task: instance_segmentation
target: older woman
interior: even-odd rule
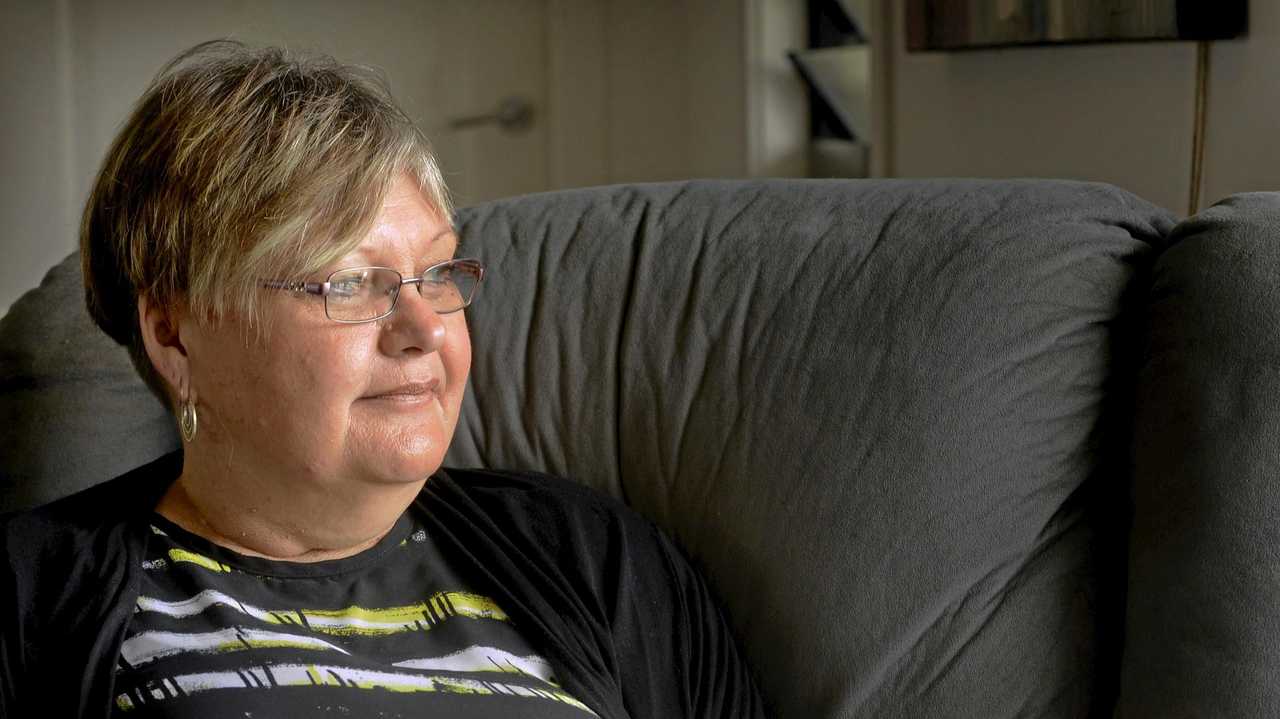
[[[5,520],[0,531],[0,716],[232,716],[669,717],[757,716],[762,712],[754,685],[705,586],[669,541],[647,523],[612,502],[566,482],[527,474],[440,470],[458,416],[472,352],[464,313],[484,275],[480,261],[461,257],[446,190],[427,144],[375,79],[354,67],[223,42],[197,46],[163,69],[111,147],[85,212],[80,241],[88,303],[96,323],[129,351],[142,377],[173,408],[183,437],[183,450],[80,494]]]

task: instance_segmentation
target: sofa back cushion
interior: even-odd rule
[[[0,321],[0,434],[0,512],[37,506],[118,475],[179,447],[178,431],[167,409],[146,388],[134,370],[127,352],[96,327],[87,313],[78,251],[51,269],[36,288],[23,295]]]
[[[614,493],[673,531],[714,580],[778,716],[1081,716],[1111,707],[1119,681],[1134,345],[1147,272],[1173,222],[1166,213],[1113,187],[1067,182],[947,181],[698,182],[588,189],[504,200],[462,212],[463,235],[491,265],[482,298],[469,316],[476,352],[469,395],[449,459],[454,463],[541,468]]]
[[[1147,271],[1172,222],[1166,213],[1116,188],[1072,181],[698,181],[596,188],[514,198],[463,210],[458,217],[465,250],[486,260],[490,272],[468,316],[474,350],[472,377],[448,464],[533,469],[565,475],[622,498],[672,532],[710,577],[777,716],[1078,716],[1111,707],[1118,686],[1136,308],[1145,296]],[[4,365],[0,419],[24,425],[0,458],[8,497],[45,498],[145,461],[173,443],[169,420],[104,340],[75,322],[42,324],[39,312],[82,313],[72,268],[63,268],[0,323]],[[65,405],[39,408],[43,388],[65,392]],[[99,408],[128,395],[134,409],[105,415]],[[44,432],[27,418],[84,424]]]

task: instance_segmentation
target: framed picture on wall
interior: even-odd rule
[[[1197,40],[1228,39],[1244,35],[1247,25],[1247,0],[907,0],[907,47],[909,51],[957,50],[1007,46],[1122,41]]]

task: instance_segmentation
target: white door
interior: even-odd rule
[[[187,47],[208,39],[227,36],[253,44],[275,44],[330,53],[342,61],[371,65],[385,71],[396,99],[431,139],[459,207],[493,198],[547,189],[547,1],[541,0],[384,0],[376,2],[341,0],[271,0],[255,2],[175,3],[168,0],[89,0],[70,4],[74,115],[79,198],[83,198],[111,138],[151,77],[168,59]],[[492,115],[505,99],[527,104],[534,114],[524,130],[508,132],[491,121],[451,130],[451,121]]]

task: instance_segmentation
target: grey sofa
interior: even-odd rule
[[[1180,225],[1166,212],[1114,187],[1070,181],[707,181],[606,187],[514,198],[463,210],[457,216],[466,244],[490,269],[469,319],[475,351],[471,383],[448,465],[535,469],[565,475],[617,496],[670,531],[711,578],[777,717],[1280,716],[1280,502],[1274,477],[1280,464],[1279,198],[1269,194],[1240,195]],[[72,255],[0,320],[0,510],[30,506],[109,478],[178,445],[172,421],[134,376],[124,352],[91,327],[83,309],[77,258]]]

